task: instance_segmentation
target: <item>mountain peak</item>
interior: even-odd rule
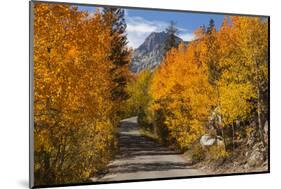
[[[152,32],[137,49],[134,50],[132,59],[132,63],[130,67],[133,72],[139,72],[145,69],[154,70],[161,62],[164,56],[165,52],[165,43],[168,36],[167,32],[161,31],[163,32]],[[177,37],[177,43],[183,42],[182,38]]]
[[[167,39],[167,34],[164,32],[152,32],[145,40],[136,50],[137,51],[144,51],[149,52],[156,48],[155,46],[159,45],[161,43],[165,43],[166,37]]]

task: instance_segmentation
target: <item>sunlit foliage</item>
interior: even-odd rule
[[[217,32],[212,20],[207,30],[204,26],[194,31],[196,39],[187,45],[181,44],[178,48],[174,48],[169,51],[162,63],[153,75],[149,91],[152,98],[150,108],[154,117],[154,126],[163,130],[163,127],[167,129],[166,135],[169,139],[169,143],[175,143],[182,149],[188,148],[193,143],[204,133],[210,128],[208,120],[212,112],[216,112],[220,118],[220,122],[215,126],[218,130],[229,126],[233,127],[235,121],[256,120],[259,127],[255,129],[260,132],[260,140],[263,141],[263,124],[267,115],[268,71],[268,24],[266,18],[248,17],[236,17],[225,17],[224,21],[220,29]]]
[[[126,91],[129,97],[125,103],[122,108],[123,116],[124,117],[136,116],[140,114],[150,101],[150,98],[148,94],[148,89],[150,81],[151,76],[151,72],[147,70],[143,70],[143,71],[139,73],[133,77],[131,77],[131,79],[127,86]]]
[[[264,140],[262,135],[264,122],[267,116],[268,106],[267,102],[268,94],[268,24],[267,19],[263,18],[247,17],[239,17],[230,17],[229,20],[225,19],[222,28],[217,37],[218,42],[220,45],[219,51],[221,55],[220,59],[218,63],[221,70],[222,70],[221,77],[217,84],[220,92],[220,110],[223,117],[223,125],[231,125],[236,120],[244,120],[250,118],[257,120],[258,129],[260,133],[261,140]]]
[[[114,106],[111,96],[111,91],[114,86],[112,76],[113,63],[108,57],[111,50],[111,43],[112,37],[110,32],[110,28],[105,25],[101,14],[98,9],[94,15],[89,15],[82,11],[78,11],[77,7],[65,5],[35,3],[34,10],[34,115],[35,179],[36,185],[64,184],[84,181],[98,172],[105,169],[106,165],[112,157],[114,153],[114,137],[116,121]]]
[[[200,53],[200,43],[196,40],[186,48],[183,43],[177,49],[173,49],[169,52],[167,54],[162,64],[153,76],[150,92],[154,102],[151,107],[156,111],[156,115],[162,109],[162,113],[165,117],[162,124],[166,125],[169,131],[169,136],[174,140],[176,140],[180,148],[184,148],[196,140],[201,136],[204,131],[204,122],[207,121],[212,103],[212,88],[208,81],[208,69],[206,65],[201,63],[198,58],[198,53]]]
[[[133,76],[129,73],[130,51],[127,47],[127,41],[125,33],[126,25],[123,18],[124,12],[119,9],[105,9],[101,13],[98,9],[93,15],[80,11],[74,6],[53,4],[35,3],[34,11],[34,129],[35,185],[65,184],[86,181],[90,177],[105,170],[108,163],[114,155],[116,143],[115,138],[115,131],[120,117],[139,116],[139,123],[143,125],[147,124],[162,140],[183,150],[190,148],[204,134],[209,132],[210,127],[209,123],[211,115],[215,112],[220,118],[219,123],[213,127],[219,130],[234,127],[234,122],[258,120],[256,130],[259,134],[260,140],[264,142],[263,133],[263,127],[268,111],[268,23],[266,18],[246,17],[237,16],[226,17],[221,27],[217,31],[212,20],[207,28],[202,26],[194,32],[195,39],[187,44],[182,43],[176,48],[171,45],[161,64],[154,72],[144,71]],[[214,153],[219,154],[220,149],[215,149]],[[222,156],[229,156],[224,150]],[[198,153],[203,150],[198,148]]]

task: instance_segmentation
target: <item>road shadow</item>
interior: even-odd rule
[[[137,136],[126,134],[121,133],[118,135],[120,152],[117,157],[118,158],[125,158],[123,157],[132,158],[133,156],[146,155],[172,155],[181,154],[181,153],[170,150],[166,147],[164,147],[153,140],[150,139],[143,136]]]
[[[146,137],[139,134],[139,127],[137,122],[136,121],[132,121],[128,120],[130,121],[122,121],[119,127],[118,135],[119,153],[116,158],[123,158],[125,157],[130,158],[134,156],[145,155],[172,155],[179,154],[181,153],[177,152],[171,150],[166,147],[165,147],[151,139]]]
[[[157,161],[157,157],[164,156],[169,159],[169,156],[182,154],[181,153],[173,151],[151,139],[140,135],[139,131],[139,127],[135,117],[135,120],[130,120],[122,121],[118,129],[118,140],[119,152],[116,157],[116,160],[120,160],[122,163],[114,163],[109,166],[110,172],[115,174],[120,173],[132,173],[142,171],[165,171],[179,169],[186,169],[191,165],[184,162],[162,161],[164,159]],[[131,163],[124,163],[124,159],[132,159],[137,157],[139,162],[135,163],[129,162]],[[145,160],[149,156],[150,159],[155,159],[152,162],[141,160],[143,156]]]
[[[184,169],[190,169],[190,164],[186,163],[182,163],[180,162],[178,163],[174,162],[174,163],[167,161],[160,161],[162,162],[152,163],[132,163],[122,164],[122,166],[118,165],[111,165],[108,167],[112,170],[110,171],[112,174],[125,173],[133,173],[140,172],[161,171],[165,171],[174,170],[179,169],[177,170]]]

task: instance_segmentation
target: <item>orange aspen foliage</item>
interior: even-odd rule
[[[115,120],[112,114],[114,104],[111,99],[111,95],[112,81],[110,71],[112,67],[112,62],[108,58],[111,42],[110,30],[103,25],[101,13],[98,10],[94,15],[90,17],[84,12],[78,11],[76,7],[65,5],[60,5],[39,3],[35,3],[34,10],[34,113],[35,178],[36,185],[68,183],[78,182],[91,176],[101,169],[103,169],[111,158],[114,145]]]
[[[155,125],[161,130],[168,130],[166,134],[170,142],[176,141],[180,148],[187,148],[203,134],[209,126],[208,120],[212,112],[216,112],[221,118],[218,128],[222,129],[229,126],[233,127],[233,123],[238,120],[257,120],[259,126],[257,130],[260,132],[261,140],[263,140],[263,122],[262,118],[267,114],[268,108],[267,102],[268,88],[268,23],[266,18],[248,17],[236,16],[238,17],[225,17],[222,26],[218,31],[213,27],[213,23],[206,29],[202,27],[195,31],[196,39],[186,46],[182,44],[176,49],[171,49],[161,64],[153,75],[149,90],[152,101],[150,104],[150,109],[154,118]]]
[[[204,130],[204,123],[208,118],[212,102],[211,100],[212,88],[208,81],[207,67],[198,60],[197,56],[200,45],[196,40],[186,47],[181,43],[178,49],[173,49],[168,52],[163,62],[153,76],[150,89],[150,93],[153,100],[151,107],[155,112],[160,110],[164,113],[165,117],[162,124],[165,124],[168,129],[170,140],[176,140],[179,147],[182,148],[186,148],[200,137]]]

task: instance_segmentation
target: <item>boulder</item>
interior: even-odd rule
[[[264,156],[264,148],[262,142],[258,142],[260,143],[257,143],[252,147],[253,151],[251,152],[247,161],[247,165],[248,163],[249,167],[252,167],[259,166],[263,164],[265,159]]]
[[[264,163],[264,158],[263,153],[259,150],[254,150],[251,154],[247,162],[247,165],[248,163],[249,167],[253,167],[262,165],[263,161]]]
[[[200,143],[202,147],[206,147],[214,145],[216,142],[216,138],[210,135],[206,134],[202,136],[200,140]]]
[[[203,148],[208,147],[215,145],[218,145],[216,146],[223,148],[221,149],[225,149],[225,145],[222,137],[218,136],[212,136],[208,134],[206,134],[202,136],[200,140],[200,143]]]

